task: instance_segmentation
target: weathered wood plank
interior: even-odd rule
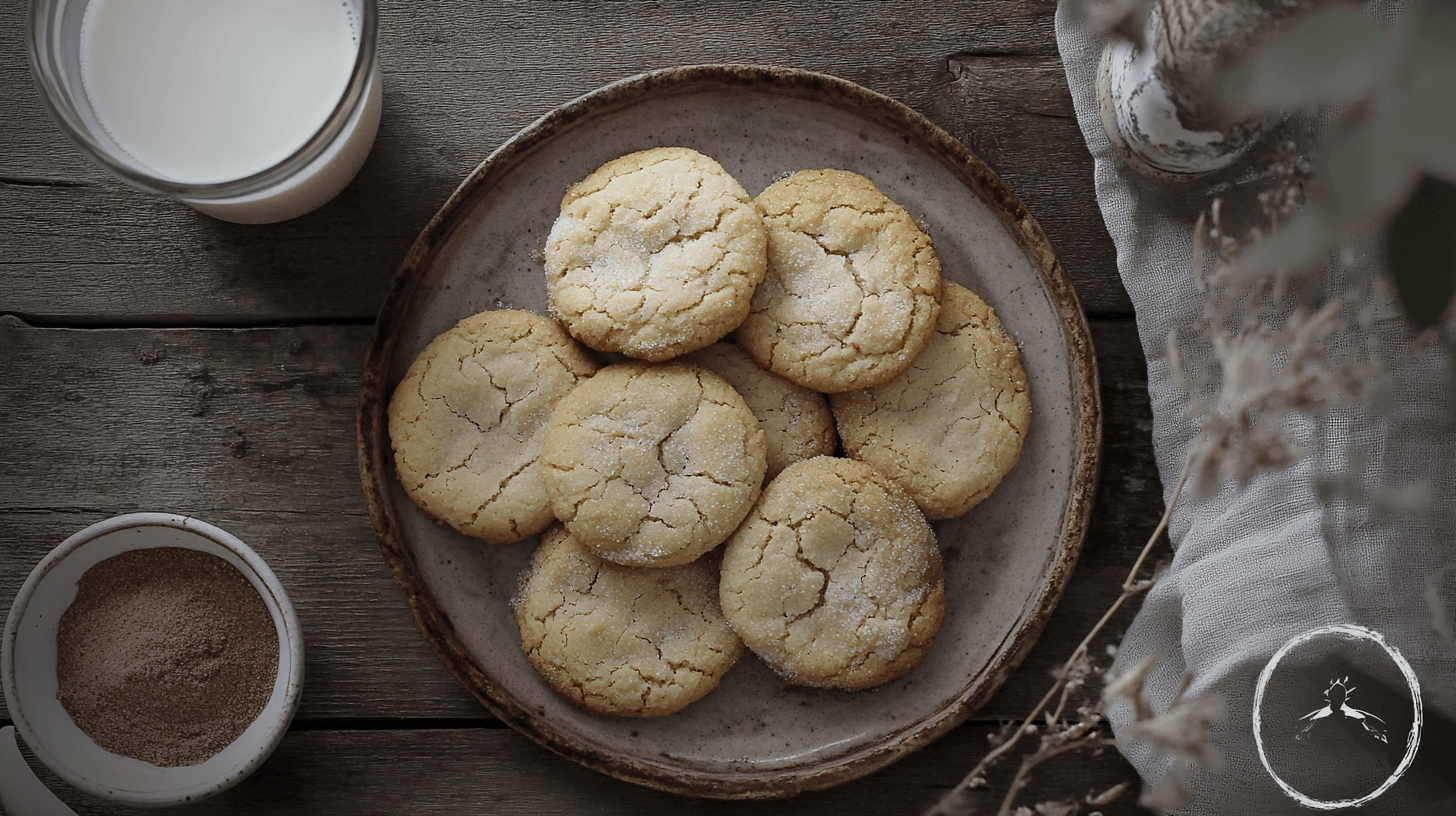
[[[489,813],[497,816],[583,813],[631,815],[690,811],[703,816],[872,813],[914,814],[929,806],[987,750],[986,736],[996,728],[985,724],[963,727],[879,773],[829,790],[778,801],[738,802],[687,799],[618,781],[556,756],[504,728],[361,731],[291,731],[277,751],[251,778],[209,800],[168,810],[178,816],[227,816],[231,814],[351,814],[440,814]],[[1130,766],[1114,751],[1096,755],[1072,755],[1053,759],[1037,773],[1020,801],[1029,804],[1052,799],[1080,799],[1136,777]],[[104,802],[70,788],[32,760],[44,780],[81,816],[116,816],[149,812]],[[1131,790],[1112,804],[1098,808],[1106,816],[1146,813],[1136,806],[1136,781]],[[991,781],[1004,796],[1006,781],[1020,755],[1003,761]],[[992,813],[1000,799],[989,791],[987,797]]]
[[[351,325],[256,329],[37,329],[0,316],[0,513],[0,601],[12,598],[32,565],[64,537],[99,519],[146,509],[195,515],[233,532],[259,551],[284,581],[299,611],[308,644],[307,687],[299,717],[311,719],[337,717],[485,717],[488,713],[463,691],[426,649],[380,556],[363,504],[355,455],[354,426],[359,370],[372,328]],[[1106,413],[1103,478],[1084,551],[1064,598],[1023,667],[982,713],[987,718],[1020,716],[1043,694],[1051,667],[1063,660],[1116,595],[1116,588],[1161,510],[1161,490],[1147,441],[1149,416],[1143,359],[1131,318],[1093,321]]]
[[[255,330],[41,330],[19,327],[13,318],[0,318],[0,416],[7,418],[0,436],[0,586],[7,605],[33,564],[65,537],[93,522],[125,512],[160,511],[194,515],[234,533],[259,552],[280,577],[297,609],[306,642],[306,684],[300,717],[484,716],[484,710],[448,675],[425,646],[382,559],[362,501],[353,428],[360,366],[372,329],[367,326]]]
[[[1131,307],[1115,265],[1115,252],[1095,205],[1090,212],[1083,202],[1096,202],[1092,161],[1078,126],[1060,57],[1033,55],[1010,57],[971,51],[949,55],[943,79],[934,85],[935,93],[920,110],[944,127],[991,165],[1037,218],[1072,277],[1085,308],[1091,312],[1131,313]]]
[[[544,751],[498,723],[433,659],[378,554],[359,488],[353,431],[358,375],[376,311],[404,250],[457,183],[502,141],[556,106],[613,80],[654,68],[705,62],[768,62],[835,74],[900,100],[940,124],[987,160],[1037,215],[1067,265],[1089,312],[1102,318],[1130,313],[1091,187],[1091,162],[1076,126],[1052,31],[1053,0],[740,2],[533,3],[381,0],[385,107],[380,137],[357,182],[330,205],[302,219],[262,228],[224,224],[124,187],[84,160],[49,121],[27,75],[22,3],[0,4],[0,416],[0,602],[7,603],[32,565],[65,536],[101,518],[142,509],[196,514],[241,536],[275,567],[298,608],[308,644],[307,687],[294,731],[259,774],[232,792],[183,813],[635,813],[689,807],[709,813],[917,812],[983,755],[996,720],[1024,715],[1047,687],[1048,677],[1104,610],[1161,509],[1161,489],[1151,457],[1144,360],[1131,318],[1093,320],[1105,412],[1103,476],[1086,546],[1063,600],[1020,671],[972,721],[889,769],[838,789],[774,803],[695,803],[612,780]],[[1081,796],[1133,777],[1128,765],[1110,751],[1099,757],[1062,757],[1038,775],[1026,801]],[[130,813],[65,789],[64,796],[80,814]],[[1133,613],[1130,606],[1095,645],[1094,655],[1115,640]],[[1137,813],[1131,793],[1103,813]],[[5,313],[55,328],[32,328]],[[1002,788],[1015,760],[1000,767]]]
[[[378,143],[354,185],[322,210],[279,226],[228,225],[124,187],[84,161],[47,118],[29,79],[22,36],[23,4],[0,4],[0,201],[0,310],[51,324],[102,322],[148,325],[373,317],[395,269],[414,236],[472,168],[512,134],[558,105],[611,81],[646,70],[687,63],[758,61],[834,73],[901,100],[981,151],[1042,220],[1091,312],[1128,312],[1103,226],[1090,191],[1090,157],[1068,112],[1070,103],[1052,35],[1051,2],[987,0],[950,4],[924,0],[887,7],[865,2],[614,4],[607,15],[591,2],[552,3],[548,14],[530,4],[431,2],[427,13],[408,3],[384,3],[381,47],[386,101]]]

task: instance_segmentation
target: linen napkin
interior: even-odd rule
[[[1156,712],[1165,711],[1190,672],[1186,697],[1221,694],[1227,707],[1208,735],[1222,759],[1221,768],[1186,767],[1142,741],[1120,748],[1151,789],[1173,769],[1190,801],[1176,812],[1192,814],[1301,813],[1364,800],[1361,813],[1456,813],[1456,725],[1456,647],[1435,630],[1432,602],[1456,618],[1456,556],[1456,429],[1449,389],[1450,367],[1440,344],[1413,344],[1413,331],[1393,299],[1380,304],[1372,328],[1340,330],[1326,342],[1332,352],[1367,359],[1371,341],[1379,340],[1385,398],[1312,416],[1295,414],[1283,426],[1304,448],[1304,457],[1286,469],[1259,474],[1242,486],[1230,479],[1207,496],[1183,495],[1170,520],[1173,560],[1146,596],[1111,668],[1113,677],[1154,655],[1146,685]],[[1180,182],[1151,178],[1127,167],[1112,149],[1099,113],[1096,79],[1107,36],[1087,31],[1062,1],[1055,20],[1058,42],[1078,120],[1095,163],[1096,192],[1147,357],[1154,451],[1168,500],[1199,428],[1168,359],[1168,334],[1179,332],[1183,370],[1199,370],[1214,357],[1192,268],[1193,225],[1215,196],[1225,198],[1228,221],[1254,223],[1252,196],[1237,171],[1206,181]],[[1419,743],[1410,750],[1417,712],[1406,673],[1393,651],[1419,683]],[[1322,280],[1326,299],[1345,296],[1339,275]],[[1113,708],[1114,731],[1125,736],[1130,709]],[[1368,245],[1357,260],[1376,263]]]

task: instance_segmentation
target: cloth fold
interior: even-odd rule
[[[1157,661],[1146,682],[1156,712],[1165,710],[1190,672],[1188,695],[1221,694],[1226,710],[1209,734],[1223,761],[1221,770],[1192,767],[1182,783],[1192,801],[1176,812],[1192,814],[1308,813],[1299,796],[1318,802],[1357,800],[1389,771],[1399,780],[1359,809],[1363,813],[1456,813],[1456,785],[1448,777],[1456,762],[1456,745],[1440,738],[1456,731],[1456,648],[1434,632],[1427,586],[1449,614],[1456,606],[1456,571],[1440,572],[1456,561],[1456,428],[1447,391],[1448,362],[1440,344],[1414,345],[1411,330],[1392,300],[1379,310],[1373,331],[1388,360],[1388,396],[1377,403],[1338,408],[1316,416],[1293,415],[1283,426],[1306,450],[1303,459],[1285,470],[1261,473],[1241,486],[1230,480],[1208,496],[1183,495],[1170,520],[1173,561],[1147,594],[1110,671],[1115,675],[1153,655]],[[1180,333],[1184,370],[1197,370],[1213,361],[1212,346],[1201,332],[1204,305],[1192,272],[1193,225],[1215,195],[1227,198],[1230,221],[1254,209],[1252,191],[1229,175],[1207,181],[1174,182],[1141,175],[1121,162],[1103,129],[1095,80],[1107,38],[1081,28],[1063,0],[1056,15],[1057,38],[1079,123],[1094,160],[1097,199],[1117,253],[1118,270],[1133,304],[1148,365],[1154,448],[1166,498],[1170,499],[1199,428],[1166,357],[1169,332]],[[1136,741],[1121,749],[1150,787],[1158,785],[1173,765],[1172,758]],[[1279,650],[1303,633],[1350,623],[1375,636],[1317,635],[1299,643],[1269,674],[1257,724],[1252,714],[1261,676]],[[1347,328],[1327,341],[1335,354],[1364,354],[1371,334]],[[1419,512],[1382,511],[1378,498],[1393,491],[1430,496]],[[1420,683],[1421,710],[1416,713],[1390,650],[1408,661]],[[1356,713],[1379,715],[1389,734],[1384,742],[1357,722]],[[1400,765],[1417,715],[1424,735],[1404,770]],[[1339,276],[1326,276],[1324,297],[1344,297]],[[1129,711],[1112,711],[1115,731],[1124,732]],[[1306,720],[1323,706],[1333,714]]]

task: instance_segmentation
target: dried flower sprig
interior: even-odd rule
[[[1257,473],[1286,468],[1303,458],[1303,451],[1282,425],[1294,413],[1311,415],[1368,398],[1378,387],[1381,366],[1373,349],[1368,360],[1331,360],[1327,347],[1331,338],[1346,325],[1345,312],[1350,300],[1363,306],[1357,319],[1363,324],[1374,320],[1367,312],[1377,283],[1368,275],[1364,287],[1349,286],[1347,301],[1333,300],[1316,306],[1299,302],[1295,292],[1311,289],[1316,270],[1307,267],[1264,270],[1245,266],[1240,259],[1241,244],[1257,244],[1264,232],[1256,226],[1241,243],[1222,225],[1222,202],[1215,199],[1209,213],[1201,214],[1194,228],[1192,255],[1193,278],[1203,300],[1203,325],[1198,332],[1211,347],[1209,366],[1189,376],[1177,331],[1170,333],[1166,352],[1173,379],[1190,398],[1189,416],[1202,425],[1191,449],[1199,492],[1212,493],[1223,480],[1235,479],[1243,486]],[[1270,168],[1271,187],[1257,196],[1266,222],[1275,226],[1299,208],[1310,167],[1292,142],[1282,144]],[[1214,245],[1212,263],[1206,262],[1210,244]]]
[[[1129,673],[1136,682],[1124,681],[1109,685],[1104,694],[1104,703],[1118,698],[1127,699],[1134,704],[1135,714],[1118,743],[1142,742],[1150,744],[1173,757],[1174,763],[1157,787],[1145,792],[1139,803],[1152,809],[1165,810],[1188,803],[1188,796],[1183,784],[1186,772],[1196,764],[1217,772],[1222,766],[1221,757],[1207,739],[1209,726],[1223,715],[1225,703],[1221,695],[1212,694],[1184,699],[1193,675],[1185,673],[1178,693],[1163,714],[1153,715],[1143,684],[1152,661],[1146,660]]]
[[[1284,419],[1293,413],[1316,414],[1369,396],[1378,366],[1374,353],[1367,362],[1331,361],[1326,345],[1345,324],[1346,303],[1336,301],[1313,307],[1298,303],[1300,291],[1309,291],[1308,269],[1281,269],[1251,273],[1239,264],[1240,243],[1223,227],[1220,200],[1195,225],[1192,256],[1194,279],[1202,298],[1207,365],[1190,378],[1177,334],[1170,335],[1167,352],[1173,378],[1190,397],[1190,415],[1200,426],[1188,450],[1183,470],[1159,522],[1124,581],[1121,594],[1055,674],[1053,685],[1019,726],[1008,726],[979,763],[929,811],[926,816],[959,816],[977,811],[987,788],[987,772],[1024,738],[1042,733],[1038,747],[1024,758],[1001,800],[997,814],[1075,813],[1083,802],[1042,802],[1033,808],[1012,806],[1038,764],[1063,753],[1142,741],[1168,753],[1176,760],[1159,786],[1143,793],[1141,804],[1163,810],[1185,804],[1184,775],[1195,765],[1218,769],[1219,757],[1207,740],[1208,725],[1222,714],[1224,702],[1218,696],[1184,697],[1190,677],[1163,714],[1155,713],[1144,685],[1153,664],[1151,659],[1106,682],[1102,698],[1067,717],[1072,697],[1101,672],[1089,658],[1089,646],[1123,605],[1153,584],[1143,570],[1192,477],[1205,493],[1229,478],[1245,484],[1255,473],[1289,467],[1304,453],[1284,429]],[[1299,207],[1310,166],[1291,142],[1280,145],[1269,176],[1275,183],[1257,197],[1266,223],[1276,226]],[[1120,699],[1130,703],[1133,717],[1118,740],[1107,732],[1105,707]],[[1355,305],[1379,282],[1367,275],[1367,291],[1352,294]],[[1098,807],[1122,791],[1115,787],[1096,799]],[[1255,227],[1243,241],[1257,243],[1264,234]],[[1358,320],[1367,327],[1372,318],[1362,310]]]
[[[1447,645],[1456,644],[1456,627],[1453,623],[1440,594],[1440,587],[1446,575],[1456,571],[1456,564],[1449,564],[1426,578],[1425,598],[1432,617],[1431,627],[1441,641]]]
[[[1426,577],[1424,594],[1431,616],[1431,628],[1441,643],[1447,646],[1456,645],[1456,627],[1442,598],[1441,587],[1447,575],[1456,573],[1456,564],[1449,564]],[[1456,689],[1447,688],[1437,692],[1437,697],[1443,705],[1456,707]]]
[[[1036,750],[1023,759],[996,812],[1001,816],[1011,816],[1022,813],[1078,812],[1081,804],[1044,802],[1037,805],[1038,811],[1012,807],[1017,794],[1025,787],[1034,768],[1053,757],[1073,750],[1103,748],[1117,744],[1106,731],[1103,704],[1113,699],[1105,696],[1095,703],[1078,707],[1076,719],[1066,719],[1072,695],[1086,686],[1089,679],[1100,672],[1089,656],[1089,647],[1125,603],[1152,586],[1152,579],[1144,576],[1144,566],[1167,527],[1172,512],[1188,480],[1190,468],[1186,465],[1166,510],[1122,584],[1122,592],[1055,674],[1053,684],[1026,718],[993,741],[994,747],[928,811],[924,816],[963,816],[977,811],[980,800],[976,792],[987,788],[986,773],[1025,737],[1043,734]],[[1135,699],[1145,699],[1142,683],[1147,671],[1145,667],[1132,684],[1114,684],[1118,695],[1130,690]],[[1114,786],[1096,797],[1100,806],[1110,803],[1126,787]],[[1137,719],[1155,720],[1150,706],[1138,709]],[[1055,810],[1066,806],[1071,810]]]
[[[1303,450],[1281,427],[1289,413],[1314,413],[1338,404],[1347,395],[1360,393],[1364,377],[1346,378],[1349,368],[1330,368],[1321,347],[1339,324],[1339,303],[1328,304],[1312,314],[1296,308],[1282,332],[1274,332],[1264,323],[1252,323],[1232,338],[1220,335],[1213,341],[1225,381],[1217,402],[1201,413],[1203,424],[1193,455],[1199,489],[1208,494],[1224,479],[1237,478],[1244,485],[1255,473],[1286,468],[1303,458]],[[1177,360],[1175,335],[1170,335],[1170,360]],[[1274,360],[1284,359],[1282,370],[1275,371]]]

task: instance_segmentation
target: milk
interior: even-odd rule
[[[210,184],[243,178],[267,169],[288,158],[320,130],[345,93],[359,50],[352,9],[339,0],[91,0],[81,30],[81,68],[86,93],[99,121],[119,147],[159,177],[186,184]],[[366,104],[356,111],[348,129],[324,157],[278,188],[237,200],[182,199],[194,207],[229,220],[260,222],[292,217],[327,201],[351,179],[366,155],[377,127],[379,94],[376,67]]]

